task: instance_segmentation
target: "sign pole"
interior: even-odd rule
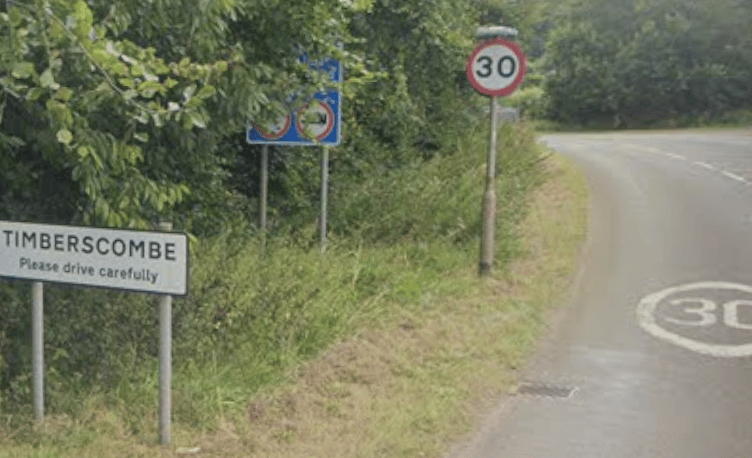
[[[325,252],[327,244],[327,216],[328,194],[329,154],[329,148],[325,145],[322,152],[321,173],[321,213],[320,240],[322,253]]]
[[[259,225],[263,235],[265,235],[266,229],[267,210],[268,190],[268,163],[269,157],[268,144],[263,144],[261,154],[260,202]]]
[[[496,211],[496,194],[495,189],[496,167],[497,136],[498,124],[498,97],[493,96],[490,103],[491,118],[490,141],[487,159],[486,189],[484,194],[482,215],[483,217],[482,227],[481,248],[479,270],[480,275],[486,275],[490,273],[493,266]]]
[[[172,362],[172,295],[162,295],[160,299],[159,312],[160,342],[159,353],[159,379],[160,431],[161,443],[163,447],[169,446],[171,442],[171,394]],[[159,229],[166,232],[172,230],[172,224],[168,222],[162,222]]]
[[[43,329],[43,282],[35,281],[32,285],[32,341],[33,363],[32,373],[33,381],[33,407],[36,421],[42,422],[44,418],[44,352]]]
[[[469,82],[479,92],[490,97],[491,130],[486,170],[486,186],[482,206],[481,236],[479,270],[481,277],[490,274],[493,266],[496,211],[495,185],[498,119],[499,115],[498,98],[511,94],[523,81],[527,66],[525,54],[518,45],[503,38],[517,36],[517,30],[508,27],[501,26],[479,28],[476,33],[476,38],[482,40],[467,60],[466,71]]]

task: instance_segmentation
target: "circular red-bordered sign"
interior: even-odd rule
[[[303,106],[297,113],[296,126],[301,137],[306,137],[306,129],[313,134],[315,140],[320,141],[327,137],[333,130],[335,122],[335,116],[333,111],[329,104],[323,101],[318,101],[314,104],[309,103]],[[303,124],[304,117],[306,122],[305,127]]]
[[[256,129],[260,136],[267,140],[277,140],[284,136],[289,130],[291,126],[292,122],[292,116],[289,114],[284,117],[280,117],[276,125],[269,126],[269,129],[265,129],[258,125],[254,124],[254,128]]]
[[[468,79],[475,89],[483,94],[496,97],[509,95],[520,85],[524,78],[527,68],[526,56],[520,47],[515,43],[499,38],[482,42],[474,51],[467,62],[466,72]]]

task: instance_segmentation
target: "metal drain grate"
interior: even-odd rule
[[[523,383],[518,386],[516,393],[518,395],[538,397],[555,398],[566,399],[571,398],[576,390],[576,387],[568,387],[549,384],[537,383]]]

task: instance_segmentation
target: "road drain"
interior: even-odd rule
[[[576,387],[569,387],[540,383],[527,382],[519,385],[515,394],[525,396],[540,397],[566,399],[571,398],[576,390]]]

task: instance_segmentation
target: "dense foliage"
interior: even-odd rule
[[[477,137],[478,104],[483,101],[465,81],[464,64],[473,46],[475,26],[526,15],[513,2],[432,0],[142,0],[107,2],[100,0],[4,0],[0,10],[0,219],[116,227],[150,228],[163,218],[195,236],[190,298],[175,303],[176,354],[184,364],[208,370],[208,353],[223,359],[242,352],[263,376],[265,366],[278,373],[288,357],[297,358],[314,352],[336,335],[338,325],[368,297],[383,297],[383,288],[390,288],[389,269],[348,254],[362,243],[373,257],[394,246],[391,256],[401,260],[404,242],[436,247],[434,252],[466,252],[477,232],[482,153],[461,148],[458,138]],[[155,316],[152,297],[50,287],[45,298],[47,382],[52,409],[68,410],[75,389],[125,391],[149,386],[156,345]],[[333,55],[344,63],[343,144],[331,150],[331,225],[333,240],[345,246],[337,258],[333,248],[328,262],[306,246],[311,242],[318,199],[318,148],[271,147],[270,185],[271,235],[266,241],[268,257],[262,256],[253,237],[258,188],[258,147],[245,144],[244,132],[250,122],[266,122],[296,107],[327,82],[297,60],[303,50],[313,58]],[[28,406],[30,364],[28,288],[22,283],[0,284],[0,405]],[[521,213],[525,193],[532,186],[537,157],[530,132],[522,131],[511,148],[526,154],[508,162],[502,180],[502,255],[511,253],[513,223]],[[287,99],[294,90],[300,95],[294,102]]]
[[[379,169],[397,167],[425,154],[446,148],[456,131],[467,125],[468,92],[461,73],[478,15],[477,7],[448,1],[394,2],[387,0],[281,2],[273,0],[148,0],[115,3],[96,0],[9,0],[0,6],[0,121],[0,218],[124,227],[150,227],[160,218],[171,218],[178,226],[198,234],[216,231],[229,214],[247,211],[257,194],[257,148],[245,145],[243,133],[249,122],[274,119],[323,85],[324,79],[297,62],[300,53],[341,58],[346,67],[344,144],[334,152],[333,182],[343,186]],[[298,148],[276,148],[272,155],[272,207],[292,218],[310,207],[315,193],[315,154]],[[304,95],[291,102],[286,99],[294,90]]]
[[[411,307],[423,307],[423,297],[437,278],[456,274],[456,270],[474,270],[477,260],[480,203],[483,191],[486,126],[478,125],[456,145],[459,154],[437,155],[418,166],[403,167],[386,176],[367,176],[339,211],[352,225],[348,237],[332,237],[325,257],[317,247],[303,247],[292,237],[269,237],[263,250],[261,238],[248,237],[242,227],[225,227],[221,235],[204,238],[192,261],[190,297],[173,301],[174,408],[176,423],[212,425],[228,406],[241,411],[247,399],[259,389],[283,376],[293,365],[321,351],[334,340],[352,332],[354,323],[378,321],[388,308],[409,311]],[[140,436],[142,427],[152,430],[158,355],[157,297],[50,285],[45,288],[46,403],[49,414],[81,415],[81,401],[91,395],[113,407]],[[518,251],[516,235],[529,193],[541,181],[540,150],[535,144],[534,133],[523,126],[504,125],[501,132],[502,150],[497,166],[499,207],[496,262],[501,269]],[[31,407],[30,289],[22,282],[0,288],[0,346],[4,360],[0,360],[0,412],[18,411],[23,414],[6,418],[14,425],[22,424]]]
[[[550,98],[551,116],[558,120],[579,123],[598,122],[616,126],[643,124],[685,116],[717,118],[729,111],[752,108],[752,32],[749,25],[752,20],[752,3],[744,0],[659,0],[655,1],[633,0],[618,2],[593,0],[568,2],[558,8],[558,13],[547,18],[555,25],[548,37],[544,66],[547,94]]]

